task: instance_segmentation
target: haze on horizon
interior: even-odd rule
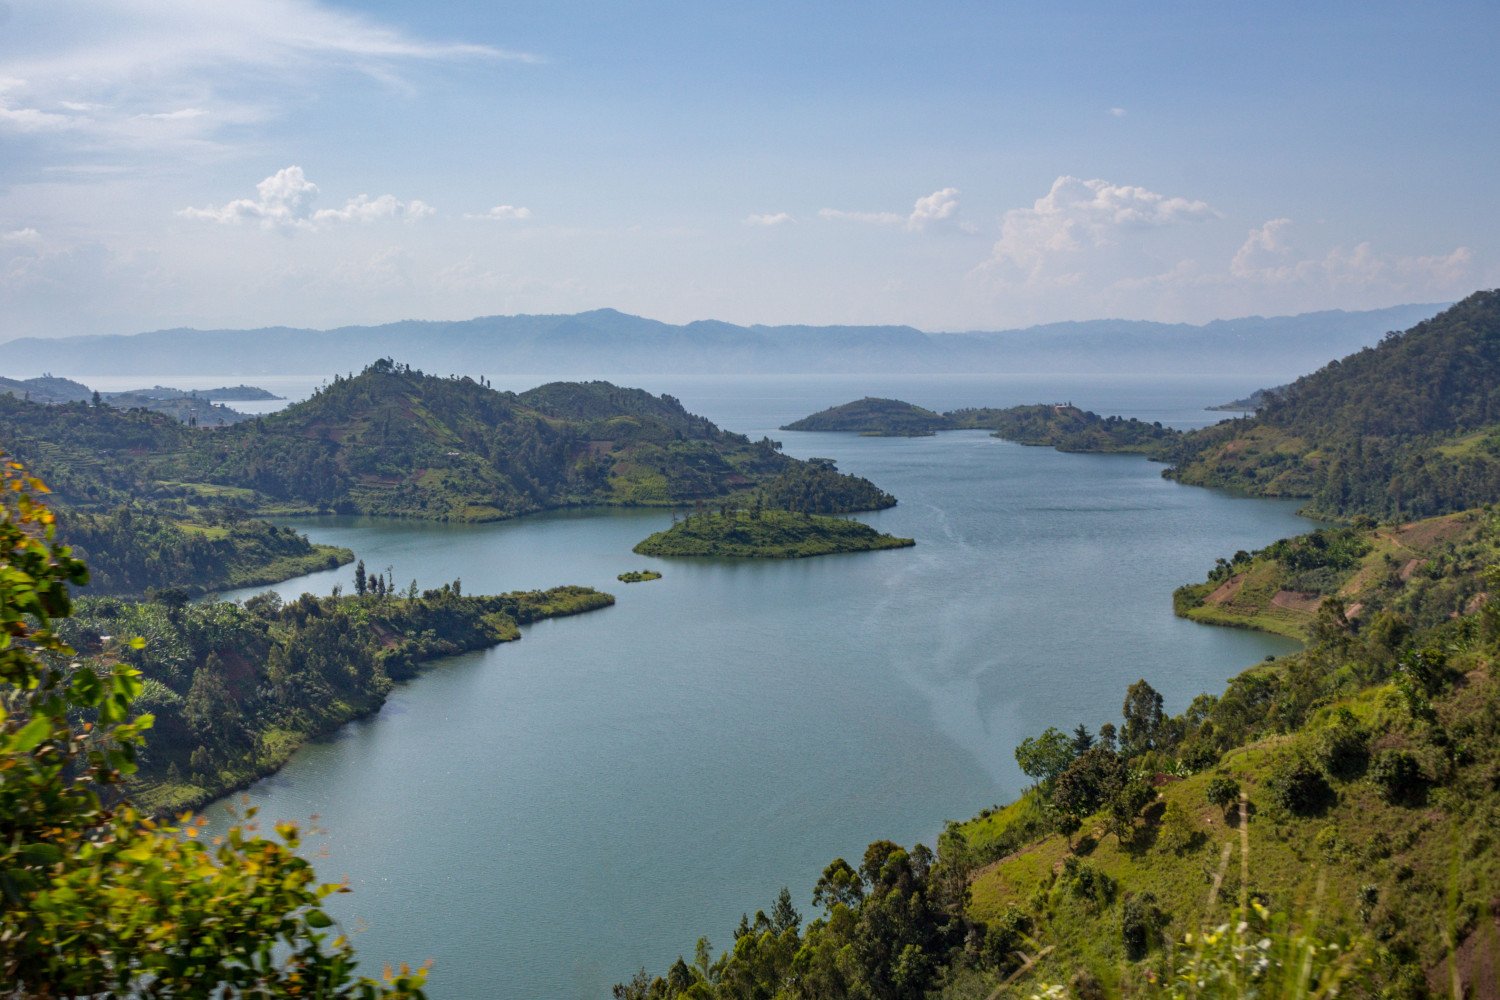
[[[0,17],[0,339],[173,328],[313,327],[612,308],[673,322],[711,318],[746,324],[907,324],[926,330],[999,329],[1104,316],[1174,322],[1452,300],[1500,282],[1500,241],[1491,166],[1500,152],[1496,5],[1365,3],[1155,6],[1124,16],[1116,4],[1083,3],[1042,10],[970,2],[933,9],[780,3],[721,9],[683,2],[420,6],[407,0],[241,0],[237,3],[6,0]]]

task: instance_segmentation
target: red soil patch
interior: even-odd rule
[[[1418,551],[1426,550],[1439,542],[1450,540],[1463,532],[1466,526],[1464,522],[1457,518],[1443,518],[1430,521],[1414,522],[1403,525],[1394,532],[1393,536],[1398,543]]]
[[[1235,597],[1243,586],[1245,581],[1245,574],[1238,574],[1223,583],[1205,598],[1205,603],[1217,606],[1227,603]]]
[[[1430,989],[1438,996],[1452,995],[1453,979],[1455,972],[1460,982],[1462,995],[1475,998],[1500,998],[1500,918],[1492,917],[1480,923],[1462,942],[1450,958],[1446,957],[1427,970],[1426,978]],[[1492,910],[1500,907],[1500,899],[1492,903]]]
[[[1271,605],[1285,609],[1309,613],[1315,613],[1321,604],[1323,599],[1320,595],[1297,592],[1286,590],[1279,590],[1272,599]]]
[[[1414,558],[1406,562],[1398,572],[1399,578],[1404,582],[1408,581],[1411,577],[1421,566],[1425,564],[1426,560]]]
[[[1364,608],[1363,602],[1357,602],[1346,608],[1345,617],[1350,620],[1357,618]]]

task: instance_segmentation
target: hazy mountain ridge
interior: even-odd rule
[[[606,309],[568,315],[491,316],[462,321],[405,321],[375,326],[351,326],[322,331],[279,326],[248,330],[168,329],[137,334],[15,339],[2,346],[11,371],[48,371],[65,358],[69,374],[154,375],[261,375],[360,370],[372,355],[410,356],[420,344],[421,364],[430,371],[576,373],[587,377],[630,373],[981,372],[1048,371],[1177,374],[1230,370],[1294,376],[1375,343],[1389,330],[1406,328],[1438,312],[1440,304],[1414,304],[1362,312],[1327,311],[1286,317],[1250,317],[1196,325],[1114,320],[1057,323],[1017,330],[927,333],[908,326],[741,326],[713,319],[673,325]]]

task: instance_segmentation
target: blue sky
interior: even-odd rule
[[[1500,4],[805,4],[400,2],[9,0],[0,4],[0,336],[125,331],[171,326],[332,325],[611,307],[674,321],[909,323],[928,330],[994,328],[1108,316],[1178,321],[1447,299],[1500,283],[1497,192]]]

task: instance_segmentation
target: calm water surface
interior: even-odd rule
[[[965,818],[1021,789],[1011,748],[1044,727],[1117,718],[1126,684],[1145,675],[1176,709],[1261,657],[1293,648],[1278,638],[1195,625],[1171,616],[1172,587],[1202,577],[1217,556],[1310,529],[1290,504],[1237,498],[1161,480],[1158,466],[1134,457],[1068,455],[1001,442],[977,431],[906,440],[776,432],[778,424],[863,394],[895,396],[938,408],[1055,400],[1187,426],[1214,419],[1201,408],[1253,389],[1234,380],[1142,381],[981,378],[636,379],[735,430],[777,437],[794,456],[826,455],[898,495],[900,506],[861,519],[919,541],[915,549],[788,562],[744,563],[649,559],[631,554],[633,543],[670,522],[666,511],[573,511],[478,527],[328,517],[294,522],[316,540],[352,546],[370,566],[429,587],[459,575],[471,593],[578,583],[615,592],[615,608],[527,628],[522,641],[441,662],[395,692],[382,712],[300,752],[283,772],[255,786],[249,796],[270,818],[320,817],[320,872],[354,886],[334,907],[371,969],[389,961],[433,959],[435,997],[598,998],[641,965],[660,972],[703,933],[724,948],[741,912],[768,907],[783,884],[802,900],[829,859],[856,856],[872,838],[933,841],[945,818]],[[295,580],[276,588],[287,595],[353,585],[348,567]],[[659,582],[619,585],[616,573],[649,566],[666,574]]]

